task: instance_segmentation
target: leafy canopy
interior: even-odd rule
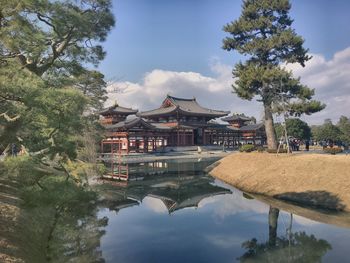
[[[330,119],[326,119],[322,125],[314,126],[312,128],[312,134],[314,139],[318,141],[326,141],[341,142],[348,145],[350,144],[350,119],[344,116],[341,116],[337,124],[333,124],[331,120]]]
[[[102,46],[97,43],[105,40],[108,33],[114,24],[114,18],[110,10],[111,4],[110,0],[81,0],[77,1],[73,0],[60,1],[40,0],[12,0],[14,1],[1,0],[1,29],[0,33],[1,45],[1,57],[4,61],[9,58],[17,58],[21,65],[40,76],[44,74],[50,68],[63,68],[69,71],[70,67],[74,68],[74,64],[85,63],[92,63],[96,65],[104,58],[105,53],[102,48]]]
[[[304,85],[300,84],[300,79],[293,77],[292,73],[281,67],[280,64],[293,63],[298,63],[303,66],[311,57],[307,54],[308,50],[303,47],[304,40],[292,28],[292,19],[288,16],[291,6],[288,0],[245,0],[243,3],[243,8],[241,16],[236,20],[224,26],[223,30],[231,35],[223,40],[223,49],[230,51],[235,50],[244,55],[250,56],[246,61],[237,63],[233,71],[233,75],[235,79],[233,86],[234,92],[240,97],[244,99],[250,100],[257,96],[268,106],[275,102],[275,111],[281,111],[281,107],[280,102],[282,98],[289,105],[285,105],[292,115],[299,116],[304,113],[309,114],[316,112],[324,108],[324,105],[317,101],[312,100],[315,91]]]
[[[0,0],[0,124],[0,146],[2,151],[10,143],[17,143],[23,145],[31,152],[49,154],[53,157],[57,154],[71,158],[76,158],[76,139],[90,120],[83,113],[101,108],[106,97],[104,75],[95,70],[88,69],[89,64],[96,65],[106,55],[99,42],[104,41],[114,22],[110,0],[68,0],[64,1],[38,0],[16,0],[10,1]]]
[[[311,136],[311,129],[306,122],[303,121],[297,118],[289,118],[291,119],[287,119],[285,124],[286,126],[288,136],[291,136],[298,139],[303,140],[309,140]],[[281,124],[277,123],[275,126],[276,132],[278,138],[282,138],[281,137],[283,133],[283,128]]]

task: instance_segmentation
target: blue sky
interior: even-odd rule
[[[210,74],[209,63],[213,57],[220,58],[222,62],[233,65],[240,57],[234,52],[228,52],[221,49],[222,39],[227,35],[222,30],[223,25],[237,18],[241,11],[241,0],[115,0],[113,4],[113,11],[117,20],[116,26],[109,36],[104,46],[107,52],[107,57],[101,64],[100,68],[107,78],[122,78],[127,80],[138,81],[145,73],[157,68],[168,70],[199,72],[203,74]],[[293,0],[292,5],[291,15],[294,20],[294,29],[305,38],[305,47],[309,48],[312,53],[320,53],[329,58],[337,51],[346,48],[350,42],[350,37],[348,25],[350,25],[350,1],[344,0]]]
[[[228,52],[221,49],[222,40],[227,34],[221,30],[225,24],[238,18],[241,12],[242,0],[114,0],[113,5],[113,11],[116,17],[116,25],[103,45],[107,53],[106,59],[100,64],[99,68],[105,75],[107,80],[117,81],[118,88],[122,87],[123,93],[128,95],[112,95],[111,100],[120,100],[139,108],[150,108],[159,106],[161,98],[156,96],[157,100],[152,100],[151,95],[159,92],[163,97],[165,92],[180,96],[201,96],[204,105],[215,107],[215,103],[210,98],[220,90],[225,90],[225,96],[232,92],[230,86],[232,82],[230,73],[235,63],[244,58],[234,51]],[[309,49],[314,58],[304,70],[297,69],[296,71],[308,85],[316,89],[319,98],[331,106],[321,114],[317,114],[313,121],[318,122],[325,118],[337,118],[341,115],[340,98],[344,95],[349,95],[345,105],[350,106],[349,78],[344,78],[350,68],[350,38],[349,30],[350,20],[350,0],[291,0],[292,6],[290,14],[294,21],[293,26],[298,34],[302,35],[305,40],[304,46]],[[234,111],[244,111],[259,116],[259,109],[255,105],[239,101],[235,98],[232,103],[228,100],[222,103],[222,108]],[[341,83],[334,80],[337,74],[334,69],[345,70],[341,75]],[[314,82],[324,76],[329,77],[321,83]],[[144,92],[143,96],[137,99],[134,94]],[[145,96],[148,98],[147,103],[139,101]],[[333,101],[328,101],[329,96],[333,96]],[[207,93],[199,94],[202,90],[208,91]],[[180,83],[189,87],[179,87]],[[333,89],[333,93],[329,94],[329,89]],[[134,95],[134,100],[129,97]],[[222,89],[217,88],[220,84]]]

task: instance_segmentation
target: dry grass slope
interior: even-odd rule
[[[264,153],[236,153],[228,156],[220,160],[220,164],[211,171],[212,175],[244,191],[252,193],[261,194],[304,205],[309,205],[327,209],[350,212],[350,156],[342,155],[300,154],[289,155],[283,154],[279,155]]]

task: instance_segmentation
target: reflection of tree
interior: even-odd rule
[[[31,240],[36,243],[35,249],[40,248],[40,260],[32,260],[27,262],[43,262],[43,256],[47,262],[104,262],[100,248],[100,240],[104,232],[104,228],[107,224],[107,218],[98,218],[97,213],[97,194],[82,187],[81,187],[70,181],[61,180],[57,177],[55,182],[50,179],[50,184],[45,181],[43,182],[44,190],[40,189],[28,191],[24,194],[26,202],[25,205],[31,216],[31,226],[24,234],[32,236]]]
[[[270,206],[269,213],[269,246],[271,247],[276,245],[277,231],[278,219],[279,213],[279,209],[275,208]]]
[[[269,215],[269,240],[260,244],[256,238],[250,240],[243,243],[242,247],[247,250],[242,256],[238,258],[241,262],[303,262],[307,263],[314,262],[320,262],[324,254],[331,249],[331,245],[326,240],[318,239],[313,235],[308,235],[304,232],[289,233],[288,237],[283,236],[279,237],[277,235],[277,228],[279,212],[279,209],[270,206]]]
[[[71,215],[62,217],[56,226],[50,245],[49,255],[52,262],[105,262],[102,256],[102,253],[100,249],[100,240],[105,232],[102,228],[107,225],[107,218],[98,219],[96,215],[96,210],[93,210],[91,214],[77,217]]]

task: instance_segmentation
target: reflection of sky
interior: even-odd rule
[[[158,198],[146,197],[140,205],[120,210],[117,214],[113,211],[101,210],[100,215],[109,217],[109,223],[106,229],[107,233],[102,239],[101,243],[103,254],[107,262],[233,262],[245,252],[241,247],[242,242],[255,238],[260,242],[266,242],[268,238],[268,206],[258,201],[245,199],[239,191],[232,189],[234,193],[206,198],[200,202],[198,208],[188,208],[176,211],[169,215],[165,206]],[[313,234],[318,239],[326,239],[332,246],[332,250],[328,252],[323,259],[327,262],[344,262],[347,257],[348,244],[350,240],[350,229],[345,229],[320,223],[298,216],[293,216],[293,232],[304,231],[309,235]],[[286,236],[286,229],[289,225],[290,215],[282,211],[279,217],[278,236]]]

